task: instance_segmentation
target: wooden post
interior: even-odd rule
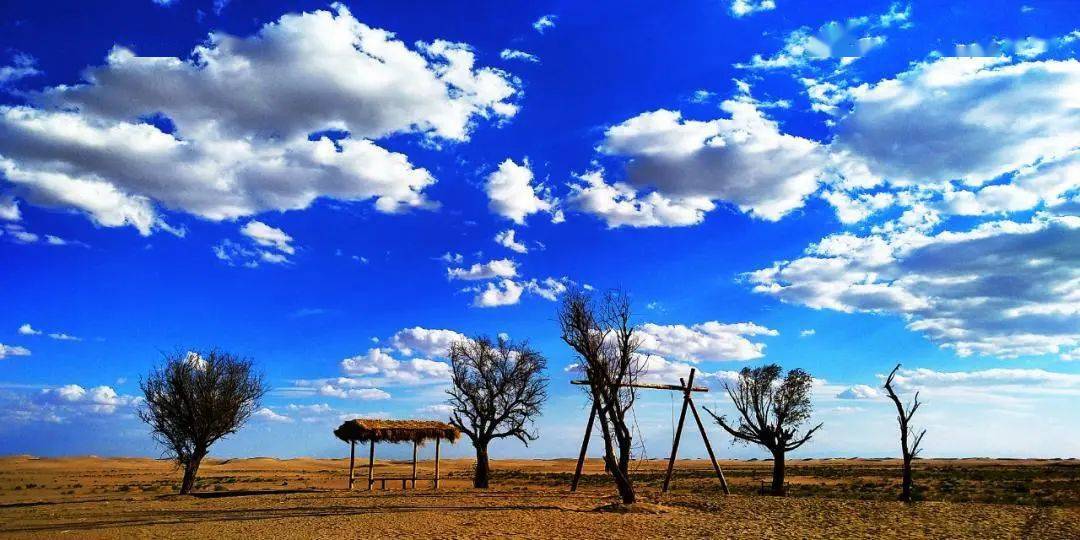
[[[690,401],[690,395],[696,368],[692,368],[688,380],[684,385],[685,388],[683,404],[677,428],[662,490],[664,492],[668,491],[675,461],[688,406]]]
[[[349,468],[348,489],[353,490],[354,478],[355,449],[356,442],[351,440],[350,445],[350,457]]]
[[[412,466],[411,481],[411,486],[414,490],[416,486],[417,470],[417,442],[413,440]]]
[[[730,495],[729,488],[724,475],[716,460],[714,453],[706,433],[706,431],[693,402],[691,398],[689,402],[690,409],[699,428],[701,434],[712,465],[717,476],[721,484],[722,489],[725,495]]]
[[[437,490],[439,486],[440,466],[440,447],[441,437],[436,437],[435,454],[435,466],[434,485],[434,489]]]
[[[368,479],[368,489],[370,492],[373,488],[374,479],[373,474],[373,467],[375,451],[375,441],[373,438],[370,442],[369,462]]]
[[[597,413],[595,402],[594,402],[587,424],[574,476],[572,481],[571,492],[576,491],[582,472],[584,462],[586,455],[595,417]]]

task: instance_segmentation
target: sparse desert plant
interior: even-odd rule
[[[448,354],[453,372],[452,387],[447,391],[452,409],[450,422],[470,438],[476,452],[474,487],[487,489],[490,478],[488,448],[490,441],[501,438],[514,437],[526,444],[536,439],[536,434],[527,428],[539,414],[546,397],[547,378],[543,374],[546,367],[546,359],[526,343],[516,343],[500,337],[494,342],[489,338],[481,336],[452,343]]]
[[[913,489],[912,462],[921,450],[920,445],[926,433],[925,428],[921,432],[915,433],[909,422],[921,405],[917,391],[911,403],[905,407],[893,388],[895,377],[901,365],[897,364],[886,380],[884,386],[888,396],[893,402],[897,410],[903,461],[902,491],[898,499],[907,502],[911,502]]]
[[[808,373],[800,369],[792,369],[781,379],[782,368],[775,364],[755,368],[743,367],[734,383],[725,383],[724,387],[739,414],[738,424],[731,423],[723,416],[706,409],[719,425],[738,441],[764,446],[773,454],[773,469],[771,491],[773,495],[785,495],[785,454],[802,446],[822,427],[820,423],[799,435],[799,430],[810,417],[812,410],[810,396],[813,379]]]
[[[637,327],[631,323],[631,306],[627,294],[617,291],[609,292],[599,302],[583,291],[573,291],[565,295],[557,315],[563,341],[575,351],[588,385],[587,389],[601,427],[604,443],[604,458],[607,470],[613,477],[623,503],[632,504],[635,500],[635,492],[629,474],[632,446],[632,434],[626,416],[636,398],[636,389],[632,386],[645,369],[644,358],[637,353],[641,343]]]
[[[184,468],[184,477],[179,489],[181,494],[188,494],[194,485],[199,466],[212,444],[224,437],[237,431],[255,411],[267,389],[261,375],[254,372],[251,361],[226,352],[211,350],[204,353],[177,353],[166,356],[164,364],[153,369],[145,380],[139,381],[145,400],[139,411],[140,418],[151,426],[154,439],[165,447],[165,452]]]

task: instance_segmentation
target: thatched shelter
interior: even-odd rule
[[[345,422],[334,431],[334,435],[350,445],[349,490],[353,488],[354,478],[355,448],[357,442],[366,442],[370,443],[368,475],[368,489],[371,490],[376,480],[373,475],[374,455],[376,442],[388,442],[392,443],[409,442],[413,443],[412,472],[411,477],[379,478],[384,488],[387,480],[401,480],[403,490],[410,479],[414,489],[417,477],[417,447],[431,440],[435,440],[435,467],[433,486],[436,490],[439,485],[440,443],[444,438],[452,443],[460,439],[460,431],[452,425],[440,421],[410,420],[355,419]]]

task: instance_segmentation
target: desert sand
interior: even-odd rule
[[[776,538],[1080,538],[1080,464],[1074,460],[923,460],[918,467],[928,500],[911,505],[894,502],[897,462],[890,460],[816,460],[790,463],[791,497],[777,498],[755,494],[761,478],[767,478],[770,462],[738,461],[721,462],[734,491],[725,497],[705,460],[680,460],[672,492],[663,495],[659,488],[664,461],[635,463],[634,475],[644,503],[630,513],[601,510],[616,499],[599,461],[589,461],[581,487],[573,494],[568,488],[574,460],[495,460],[492,490],[471,490],[469,479],[471,460],[444,460],[442,487],[434,492],[430,481],[420,480],[416,489],[401,490],[400,481],[388,483],[387,489],[365,490],[366,465],[358,468],[357,490],[347,491],[347,459],[208,459],[202,467],[196,496],[175,496],[180,474],[169,462],[142,458],[54,458],[0,457],[0,535],[13,537],[142,538],[285,538],[424,537],[622,538],[681,537]],[[406,476],[410,466],[404,462],[376,462],[375,476]],[[430,476],[432,463],[421,462],[420,474]]]

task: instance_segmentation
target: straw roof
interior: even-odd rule
[[[460,431],[450,424],[437,421],[413,420],[354,419],[346,421],[334,431],[335,436],[346,442],[365,442],[373,440],[377,442],[412,442],[421,443],[439,438],[455,442],[460,436]]]

